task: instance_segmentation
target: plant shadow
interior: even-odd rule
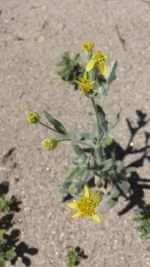
[[[128,128],[130,133],[130,137],[126,147],[124,150],[119,144],[116,143],[116,159],[119,160],[123,161],[127,156],[132,155],[140,154],[140,157],[135,160],[127,165],[126,167],[134,167],[136,168],[143,167],[146,159],[149,163],[150,161],[150,157],[149,153],[150,145],[149,143],[150,139],[150,133],[148,132],[144,132],[145,140],[145,141],[144,145],[140,148],[134,148],[134,139],[137,135],[140,129],[146,126],[150,119],[147,119],[147,114],[143,112],[140,110],[136,110],[137,120],[137,127],[133,126],[130,120],[126,118]],[[121,210],[118,214],[118,215],[122,215],[129,211],[136,206],[141,209],[143,209],[146,203],[145,204],[144,195],[144,190],[146,189],[150,189],[150,178],[144,178],[140,177],[138,173],[134,171],[133,171],[129,177],[128,178],[129,184],[130,182],[130,188],[129,195],[130,196],[126,197],[127,203],[126,207]]]
[[[31,266],[31,261],[29,257],[25,254],[31,255],[35,255],[38,253],[38,249],[36,248],[31,247],[27,244],[24,242],[20,240],[20,235],[21,233],[19,229],[12,229],[15,223],[14,220],[15,212],[20,212],[21,208],[20,207],[21,201],[19,200],[14,196],[12,196],[9,202],[9,206],[10,210],[4,213],[3,212],[0,218],[0,229],[1,229],[5,230],[4,234],[4,238],[6,242],[9,247],[13,247],[16,253],[16,257],[12,260],[11,259],[11,264],[14,266],[19,257],[20,258],[21,258],[25,266]],[[0,197],[2,197],[6,195],[9,191],[9,183],[5,181],[1,183],[0,184]]]
[[[87,259],[89,257],[85,254],[84,249],[81,249],[78,245],[75,249],[76,253],[77,251],[78,256],[84,259]]]

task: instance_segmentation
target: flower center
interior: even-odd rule
[[[89,198],[81,198],[78,204],[78,208],[80,212],[80,216],[82,217],[89,216],[93,216],[91,215],[95,214],[96,202]]]

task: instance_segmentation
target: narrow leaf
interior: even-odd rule
[[[117,61],[113,61],[110,65],[108,69],[108,72],[106,78],[108,84],[109,84],[114,80],[116,79],[116,75]]]
[[[44,111],[44,113],[47,119],[54,127],[59,133],[64,135],[68,133],[67,132],[65,128],[62,123],[57,120],[50,115],[47,111]]]
[[[98,113],[99,121],[102,133],[101,136],[102,134],[102,138],[103,136],[107,131],[108,122],[107,122],[104,110],[98,105],[96,105],[96,106]]]

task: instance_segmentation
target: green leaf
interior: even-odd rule
[[[120,179],[115,185],[119,193],[119,195],[126,196],[127,192],[128,193],[130,186],[129,182],[125,179]]]
[[[3,239],[4,231],[3,229],[0,229],[0,240],[2,240]]]
[[[93,137],[92,133],[83,129],[80,129],[80,130],[76,132],[76,135],[79,140],[83,140],[81,139],[87,140],[91,140]]]
[[[84,151],[79,145],[75,144],[73,144],[73,149],[76,155],[78,156],[79,160],[80,161],[85,163],[87,159],[86,153]]]
[[[5,256],[6,259],[10,261],[16,257],[16,253],[13,249],[9,249],[11,250],[6,251]]]
[[[123,169],[124,171],[125,169],[123,162],[124,161],[117,160],[116,162],[115,160],[116,170],[118,174],[122,173]]]
[[[5,264],[5,260],[2,258],[0,258],[0,267],[5,267],[6,265]]]
[[[137,171],[135,167],[127,167],[126,169],[125,167],[126,173],[128,173],[130,174]]]
[[[117,61],[113,61],[108,68],[108,72],[106,76],[107,83],[109,84],[114,80],[116,79],[116,75]]]
[[[106,132],[107,134],[108,123],[106,119],[105,113],[103,109],[98,105],[96,105],[97,110],[98,114],[98,117],[101,130],[101,137],[102,139],[104,135],[105,137]]]
[[[69,188],[72,186],[82,187],[82,185],[84,181],[88,176],[89,175],[89,171],[85,168],[79,168],[79,166],[77,166],[69,175],[65,180],[61,186],[60,187],[60,192],[64,195],[68,193],[69,192]],[[77,188],[77,192],[78,190],[80,188]]]
[[[104,161],[104,166],[101,170],[102,172],[106,172],[110,170],[112,168],[113,164],[113,160],[112,159],[108,159]]]
[[[44,113],[47,119],[54,127],[60,134],[66,135],[67,133],[66,129],[65,128],[62,123],[61,123],[50,115],[47,111],[44,111]]]
[[[73,146],[73,149],[75,153],[78,157],[80,157],[84,154],[85,154],[83,150],[79,145],[75,144],[71,145]]]
[[[10,201],[6,200],[7,199],[3,196],[1,196],[0,199],[0,211],[3,212],[9,212],[10,210]]]
[[[130,185],[128,181],[124,179],[121,178],[120,180],[116,182],[112,188],[110,193],[109,198],[104,207],[104,212],[106,212],[117,204],[118,200],[119,197],[122,196],[126,196],[127,192],[129,191]]]
[[[104,141],[104,145],[105,144],[108,146],[112,145],[114,141],[113,138],[112,138],[108,136]]]
[[[104,212],[107,212],[117,204],[118,200],[119,199],[114,199],[110,198],[105,205],[103,209]]]

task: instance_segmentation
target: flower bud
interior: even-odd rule
[[[46,150],[52,150],[56,148],[57,144],[58,143],[56,139],[51,138],[47,138],[43,140],[41,144],[42,144],[42,147]]]
[[[92,50],[94,46],[94,42],[92,41],[88,42],[86,42],[82,43],[82,47],[85,51],[89,52],[92,51]]]
[[[28,122],[31,124],[35,124],[39,122],[40,117],[38,113],[36,112],[27,112],[27,113],[26,117]]]

